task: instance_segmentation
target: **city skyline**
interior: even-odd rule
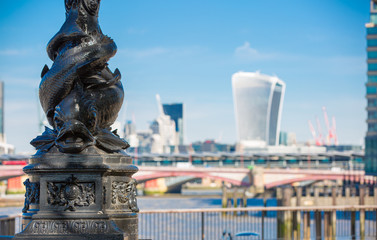
[[[236,143],[236,131],[231,84],[231,74],[240,71],[260,71],[265,74],[280,76],[287,86],[282,116],[281,131],[296,132],[299,142],[312,139],[307,121],[322,116],[321,108],[325,105],[330,116],[336,116],[340,144],[361,144],[366,132],[365,90],[366,76],[366,58],[365,25],[369,20],[369,0],[356,1],[304,2],[296,0],[283,2],[275,1],[239,1],[235,4],[225,1],[191,1],[187,4],[173,1],[114,1],[102,1],[100,20],[103,32],[113,38],[118,46],[118,52],[108,67],[112,69],[119,68],[123,76],[122,81],[125,87],[126,113],[124,106],[119,118],[131,119],[134,113],[138,129],[147,129],[147,123],[157,117],[158,113],[155,106],[154,95],[160,93],[165,102],[181,102],[185,104],[185,126],[186,144],[197,140],[218,139],[220,135],[223,143]],[[37,90],[40,79],[40,73],[45,63],[52,66],[45,50],[48,41],[59,29],[64,20],[64,1],[31,1],[21,0],[17,1],[4,1],[0,3],[0,29],[2,37],[0,41],[0,80],[5,81],[5,131],[9,143],[14,144],[18,151],[32,151],[28,142],[38,134],[38,111]]]

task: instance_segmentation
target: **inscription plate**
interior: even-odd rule
[[[45,233],[54,234],[87,234],[91,233],[100,234],[107,233],[109,228],[107,221],[85,220],[57,220],[55,221],[33,221],[31,228],[31,233],[36,234],[47,234]]]

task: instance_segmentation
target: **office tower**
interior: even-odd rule
[[[288,145],[288,133],[286,132],[281,131],[280,133],[279,140],[279,145],[289,146]]]
[[[367,71],[368,80],[366,84],[367,112],[368,112],[367,119],[367,126],[368,124],[367,132],[365,140],[365,170],[367,174],[372,174],[377,175],[377,0],[371,0],[370,5],[370,22],[366,24],[367,34],[367,53],[368,73]]]
[[[163,110],[166,115],[170,116],[171,119],[175,122],[176,130],[176,131],[178,135],[178,139],[179,145],[183,145],[184,143],[184,138],[183,119],[183,103],[174,103],[172,104],[163,104]]]
[[[262,74],[258,72],[237,72],[232,77],[232,83],[236,122],[238,136],[238,142],[243,149],[265,147],[268,145],[279,145],[280,122],[285,88],[285,83],[281,80],[279,78]]]
[[[0,142],[5,142],[4,133],[4,82],[1,81],[0,84]]]

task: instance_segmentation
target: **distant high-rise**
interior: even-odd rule
[[[184,136],[183,113],[183,104],[181,103],[176,103],[172,104],[163,104],[163,110],[166,115],[170,116],[171,119],[175,122],[176,130],[176,131],[178,135],[178,139],[179,145],[183,145],[184,143]]]
[[[0,142],[4,142],[5,141],[4,134],[4,82],[1,81],[0,84]]]
[[[279,145],[280,122],[285,88],[285,83],[281,80],[279,78],[262,74],[258,72],[237,72],[232,77],[232,82],[235,112],[238,137],[238,142],[244,149],[249,148],[253,148],[264,147],[268,145]]]
[[[367,34],[367,53],[368,73],[367,71],[368,80],[366,84],[367,112],[368,112],[367,123],[368,126],[365,141],[365,170],[367,174],[372,174],[377,175],[377,0],[371,0],[370,5],[370,22],[366,24]]]

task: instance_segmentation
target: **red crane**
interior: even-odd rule
[[[326,109],[325,107],[322,107],[325,122],[327,131],[327,135],[326,136],[322,135],[322,130],[319,119],[320,118],[316,117],[316,121],[318,132],[318,137],[315,130],[310,120],[308,121],[311,133],[314,139],[317,146],[321,146],[325,144],[329,145],[333,142],[334,145],[338,145],[338,140],[336,132],[336,124],[335,117],[332,117],[332,123],[331,127],[330,124]]]
[[[321,140],[318,136],[317,138],[316,132],[310,120],[308,122],[310,129],[312,135],[315,141],[315,143],[317,146],[321,146],[322,144]]]
[[[338,141],[336,133],[336,126],[335,117],[332,117],[332,126],[330,126],[330,125],[326,109],[325,107],[322,107],[323,112],[327,129],[328,134],[326,140],[327,145],[330,145],[332,141],[330,140],[333,140],[334,145],[338,145]]]

